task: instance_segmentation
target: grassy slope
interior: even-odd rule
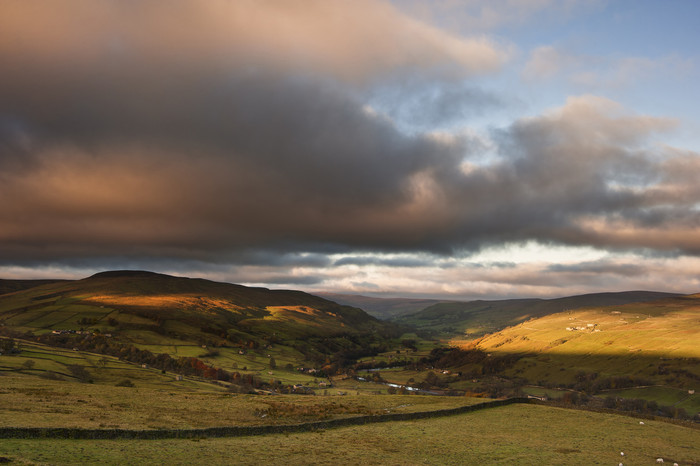
[[[277,341],[303,340],[311,336],[325,337],[345,333],[362,333],[375,331],[384,325],[359,309],[346,306],[298,291],[278,291],[142,272],[107,272],[82,280],[48,284],[0,296],[0,322],[17,331],[29,331],[39,334],[61,329],[98,328],[104,333],[113,333],[115,338],[144,347],[172,348],[179,345],[223,344],[249,341],[274,336]],[[290,351],[286,359],[294,359],[297,355]]]
[[[642,426],[637,419],[589,412],[574,412],[562,409],[528,405],[515,405],[462,415],[428,420],[410,421],[342,428],[319,432],[242,438],[146,441],[112,440],[104,441],[66,440],[3,440],[0,444],[0,455],[21,461],[57,464],[190,464],[194,462],[204,464],[337,464],[341,457],[343,464],[400,464],[404,465],[433,464],[447,465],[456,464],[616,464],[622,461],[626,464],[655,464],[656,458],[664,458],[667,464],[700,464],[700,431],[656,421],[646,421]]]
[[[567,310],[596,306],[622,305],[629,303],[649,301],[678,295],[643,291],[632,291],[616,293],[601,293],[552,299],[518,299],[494,301],[481,301],[442,303],[431,306],[417,313],[396,319],[397,322],[415,326],[423,330],[433,330],[447,337],[462,335],[468,339],[494,332],[508,326],[516,325],[529,319]]]
[[[10,293],[48,284],[55,283],[63,281],[64,280],[53,280],[49,279],[43,280],[16,280],[0,279],[0,295]]]
[[[352,416],[380,414],[387,412],[405,412],[426,411],[458,407],[483,401],[483,399],[463,398],[376,395],[354,396],[305,396],[301,395],[263,396],[230,394],[212,385],[176,382],[170,376],[168,384],[156,381],[136,380],[134,388],[41,379],[26,371],[2,374],[0,393],[4,406],[0,411],[0,425],[18,427],[61,427],[147,429],[178,428],[182,429],[238,425],[288,424]]]
[[[292,423],[337,417],[394,412],[408,412],[450,408],[481,401],[467,398],[406,397],[386,396],[386,387],[373,384],[359,384],[351,379],[334,381],[334,387],[323,391],[331,396],[286,395],[282,397],[235,395],[218,386],[191,376],[178,381],[175,375],[106,356],[86,352],[60,349],[26,341],[21,343],[22,353],[15,355],[0,355],[0,425],[21,427],[148,428],[183,428],[280,423]],[[291,382],[317,387],[314,377],[296,372],[276,371],[270,378],[290,377]],[[81,366],[87,374],[82,383],[71,370],[71,366]],[[347,393],[373,396],[335,397],[339,390]],[[126,378],[134,387],[115,386]],[[261,418],[260,411],[270,415]]]
[[[610,395],[654,399],[665,405],[671,402],[692,412],[700,412],[700,394],[688,395],[688,390],[700,388],[700,295],[685,296],[648,303],[637,303],[611,307],[582,309],[554,314],[531,320],[472,341],[453,341],[458,346],[475,347],[495,356],[509,354],[526,355],[504,374],[511,376],[523,377],[532,382],[573,383],[580,372],[597,373],[599,377],[631,376],[648,380],[651,384],[660,386],[629,392],[610,391]],[[566,327],[586,329],[569,331]]]

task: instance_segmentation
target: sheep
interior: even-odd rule
[[[657,458],[656,461],[656,463],[664,463],[664,462],[663,458]]]

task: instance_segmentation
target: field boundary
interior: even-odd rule
[[[574,405],[566,404],[555,401],[544,401],[536,399],[527,399],[524,401],[515,401],[518,402],[565,409],[600,413],[605,414],[610,414],[640,419],[651,420],[673,424],[696,429],[700,429],[700,423],[694,421],[689,419],[682,419],[659,416],[651,414],[620,410],[608,408],[601,408],[579,405]]]
[[[152,429],[146,430],[114,429],[55,428],[35,427],[31,428],[15,427],[0,427],[0,438],[29,439],[145,439],[202,438],[238,437],[273,434],[318,431],[334,428],[385,422],[414,420],[441,417],[460,414],[518,403],[531,403],[528,398],[509,398],[502,400],[498,400],[448,409],[407,413],[395,413],[376,415],[370,415],[286,425],[234,426],[229,426],[193,429]]]
[[[450,416],[515,404],[529,404],[559,408],[619,415],[636,418],[666,422],[697,429],[700,427],[697,423],[648,415],[620,411],[609,409],[596,409],[554,404],[530,398],[516,397],[497,400],[454,408],[410,413],[395,413],[376,415],[369,415],[285,425],[233,426],[228,426],[192,429],[149,429],[145,430],[123,429],[46,428],[42,427],[0,427],[0,438],[11,439],[133,439],[152,440],[163,439],[241,437],[273,434],[310,432],[342,427],[397,421],[405,421]]]

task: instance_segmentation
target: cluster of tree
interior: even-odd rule
[[[694,373],[685,369],[677,368],[672,368],[670,364],[666,363],[660,363],[657,368],[657,375],[666,375],[689,379],[695,381],[700,381],[700,375]],[[689,358],[688,365],[696,367],[700,365],[700,360],[693,358]],[[669,377],[670,381],[674,378]]]
[[[415,352],[418,350],[415,339],[405,339],[401,340],[401,345],[406,348],[410,349]]]
[[[510,368],[520,359],[526,354],[514,354],[490,355],[479,349],[465,349],[445,347],[440,348],[434,348],[427,357],[422,358],[412,366],[413,369],[420,370],[427,368],[460,368],[465,369],[456,374],[462,378],[472,378],[478,375],[493,375],[501,373]]]
[[[443,368],[464,366],[472,364],[481,364],[487,357],[486,353],[478,349],[473,349],[465,350],[457,348],[444,347],[434,348],[427,357],[421,358],[418,364],[422,366],[430,366]]]
[[[90,374],[85,367],[80,365],[75,364],[70,366],[69,364],[68,369],[71,374],[81,382],[86,383],[92,383],[93,381]]]
[[[6,355],[17,354],[21,353],[20,352],[19,346],[13,338],[2,338],[0,341],[0,353]]]
[[[674,406],[660,405],[655,401],[637,398],[624,398],[609,396],[602,400],[597,397],[593,397],[574,391],[566,391],[555,401],[566,405],[587,407],[595,410],[601,408],[654,416],[700,421],[700,413],[693,416],[685,411],[685,409]]]
[[[83,317],[78,320],[78,324],[83,325],[95,325],[98,321],[98,319],[97,318],[93,318]]]
[[[368,361],[360,362],[353,365],[353,370],[358,371],[374,369],[390,368],[407,366],[413,362],[409,360],[404,358],[395,358],[388,361],[374,361],[376,362]]]
[[[595,394],[599,393],[605,390],[614,389],[619,389],[651,385],[652,382],[645,378],[629,376],[615,376],[617,377],[601,378],[589,380],[574,385],[574,389],[577,385],[581,385],[581,388],[588,393]]]
[[[214,380],[222,381],[249,386],[255,388],[261,388],[267,385],[251,374],[241,374],[237,372],[232,373],[208,364],[197,358],[189,357],[174,358],[165,353],[155,354],[147,350],[138,348],[131,344],[125,344],[113,339],[106,338],[100,334],[90,335],[62,335],[47,334],[36,337],[36,341],[52,346],[68,348],[76,348],[83,351],[88,351],[117,357],[123,360],[139,364],[147,364],[152,367],[185,375],[197,376]],[[86,369],[77,365],[75,369],[70,369],[72,374],[80,380],[89,381],[89,374],[74,372]]]
[[[296,350],[303,354],[305,359],[312,362],[315,366],[321,368],[323,375],[332,375],[344,372],[355,365],[359,359],[373,356],[390,350],[389,341],[380,335],[371,333],[367,334],[345,333],[340,335],[328,336],[318,336],[306,338],[305,341],[297,341],[292,345]]]
[[[694,417],[683,408],[675,407],[677,406],[660,405],[655,401],[651,401],[643,399],[629,399],[623,398],[607,397],[604,401],[604,407],[610,409],[614,409],[633,412],[677,419],[692,419],[696,421],[700,421],[700,414],[696,414]]]

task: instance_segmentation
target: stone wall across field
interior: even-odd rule
[[[449,409],[408,413],[398,413],[368,416],[361,416],[288,425],[230,426],[195,429],[164,429],[142,430],[118,429],[48,428],[0,427],[0,438],[41,439],[145,439],[196,438],[234,437],[286,433],[294,433],[323,430],[340,427],[361,425],[373,423],[413,420],[440,417],[465,413],[517,403],[531,403],[528,398],[509,398]]]
[[[613,414],[672,423],[698,429],[700,424],[691,421],[672,419],[655,416],[638,414],[608,409],[596,409],[575,407],[526,398],[509,398],[449,409],[408,413],[398,413],[368,416],[361,416],[288,425],[229,426],[195,429],[164,429],[142,430],[118,429],[48,428],[0,427],[0,438],[37,439],[144,439],[201,438],[234,437],[316,431],[340,427],[395,421],[402,421],[434,418],[454,415],[519,403],[561,407],[568,409],[580,409],[608,414]]]

